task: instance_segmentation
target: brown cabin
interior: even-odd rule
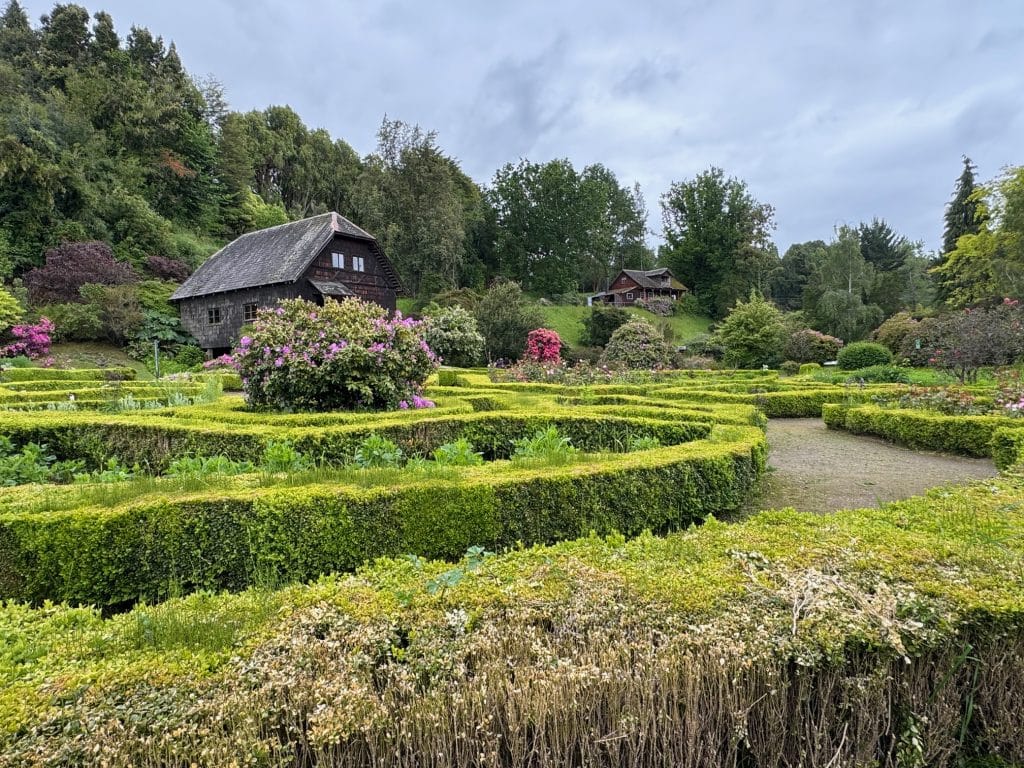
[[[590,297],[590,304],[600,303],[611,304],[617,306],[631,306],[638,300],[646,300],[658,297],[668,297],[675,301],[690,290],[676,278],[667,267],[652,270],[635,270],[623,269],[610,284],[608,290],[601,292]]]
[[[179,307],[182,323],[211,357],[226,353],[237,341],[241,327],[255,318],[257,309],[272,306],[285,298],[303,298],[322,305],[326,298],[342,299],[356,297],[377,303],[391,311],[395,310],[397,296],[404,293],[399,277],[374,237],[337,213],[332,212],[242,235],[214,254],[174,292],[171,298]]]

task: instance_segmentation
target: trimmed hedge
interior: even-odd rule
[[[1002,472],[1011,469],[1024,460],[1024,426],[1004,427],[995,430],[991,445],[991,454],[996,465]]]
[[[126,380],[134,380],[138,374],[134,369],[125,367],[112,367],[111,368],[89,369],[18,368],[3,369],[0,373],[0,383],[36,381],[83,381],[98,380],[103,381]]]
[[[396,442],[408,455],[427,455],[438,446],[464,436],[489,457],[507,458],[513,442],[552,424],[583,451],[618,450],[635,437],[655,437],[665,446],[706,438],[712,429],[709,423],[678,420],[636,419],[580,413],[562,409],[529,416],[511,412],[478,412],[435,416],[422,411],[404,418],[400,411],[394,419],[384,416],[331,426],[272,426],[259,422],[238,424],[158,418],[152,415],[110,415],[85,412],[9,412],[0,419],[0,433],[7,435],[17,446],[32,442],[46,444],[58,459],[83,459],[96,466],[113,457],[129,465],[137,463],[161,473],[174,459],[193,454],[224,455],[232,459],[257,461],[270,441],[288,441],[301,452],[329,463],[342,463],[350,459],[359,443],[372,432]]]
[[[825,405],[822,412],[823,419],[830,428],[843,429],[852,433],[874,435],[911,448],[955,453],[978,457],[993,457],[993,438],[999,430],[1008,427],[1021,427],[1020,421],[1011,417],[993,416],[963,416],[945,415],[921,410],[889,409],[868,405],[849,407]]]
[[[592,537],[493,556],[472,553],[456,564],[403,558],[376,562],[355,575],[272,591],[256,589],[240,594],[196,594],[104,619],[96,609],[0,605],[0,765],[33,768],[56,764],[86,768],[171,765],[370,765],[381,768],[420,766],[618,766],[928,766],[1024,764],[1024,486],[1019,478],[1001,478],[884,506],[824,516],[787,510],[762,513],[735,525],[711,524],[665,537]]]
[[[660,531],[689,524],[737,508],[764,469],[767,451],[763,431],[754,427],[726,427],[717,440],[605,457],[598,461],[535,469],[484,467],[464,470],[458,477],[360,489],[349,486],[311,486],[152,496],[109,508],[90,507],[63,512],[0,513],[0,600],[54,600],[112,605],[141,598],[160,599],[179,589],[239,589],[262,579],[295,580],[353,568],[375,557],[407,553],[454,559],[474,544],[504,550],[517,543],[543,543],[584,535],[590,530],[636,534],[645,529]],[[488,420],[462,426],[480,429],[502,423]],[[562,423],[597,427],[606,419]],[[705,423],[696,432],[708,434]]]

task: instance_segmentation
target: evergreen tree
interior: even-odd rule
[[[956,183],[953,199],[946,208],[942,252],[943,258],[956,249],[958,238],[965,234],[976,234],[980,228],[979,213],[980,207],[975,195],[976,187],[975,175],[976,167],[967,156],[963,156],[963,170]]]

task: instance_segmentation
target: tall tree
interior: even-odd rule
[[[953,196],[945,211],[942,249],[935,263],[936,268],[945,265],[951,253],[956,249],[959,238],[964,235],[978,233],[984,217],[984,208],[980,204],[975,176],[976,167],[965,154],[962,158],[963,169],[955,185]],[[944,301],[949,301],[951,288],[940,278],[936,284],[937,297]]]
[[[826,242],[819,240],[792,244],[781,258],[779,270],[773,275],[770,294],[775,303],[783,310],[794,311],[802,309],[804,305],[804,294],[813,265],[822,259],[822,254],[826,247]]]
[[[954,307],[999,303],[1003,298],[1024,299],[1024,165],[1008,169],[997,179],[976,189],[973,198],[977,205],[978,231],[962,235],[957,241],[956,248],[933,268],[946,303]]]
[[[753,198],[742,180],[725,176],[723,169],[713,167],[689,181],[675,182],[661,200],[665,241],[660,257],[696,295],[703,309],[715,317],[723,317],[733,303],[765,279],[771,257],[770,233],[774,226],[772,207]],[[752,251],[761,253],[760,257],[753,256]]]
[[[851,227],[845,226],[839,228],[833,241],[815,255],[805,292],[805,310],[813,328],[850,342],[862,338],[882,321],[884,314],[879,306],[866,302],[867,296],[874,283],[875,269],[862,256],[859,232]]]

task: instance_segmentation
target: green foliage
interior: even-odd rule
[[[795,375],[801,372],[802,364],[793,360],[787,360],[780,364],[779,369],[781,373],[788,375]]]
[[[457,440],[440,446],[433,451],[433,459],[439,466],[475,466],[483,463],[482,453],[476,452],[471,442],[464,437]]]
[[[666,243],[659,256],[699,300],[704,313],[716,318],[724,317],[729,309],[752,289],[764,292],[768,289],[767,281],[778,259],[770,240],[774,212],[770,205],[756,201],[749,192],[744,181],[725,176],[723,169],[713,167],[689,181],[675,182],[661,200]]]
[[[804,310],[811,325],[821,331],[849,342],[862,338],[883,319],[884,313],[881,308],[869,302],[869,294],[875,284],[876,268],[865,259],[862,250],[860,233],[851,227],[843,226],[837,229],[835,238],[824,249],[816,250],[804,293]]]
[[[619,366],[636,370],[651,370],[668,367],[672,359],[672,349],[665,341],[662,334],[651,323],[638,319],[619,326],[612,334],[601,357],[602,364],[609,366]]]
[[[783,352],[784,356],[798,363],[823,363],[835,360],[843,344],[840,339],[809,329],[800,329],[788,335]]]
[[[370,434],[356,448],[353,457],[353,463],[360,468],[379,468],[398,467],[402,465],[405,459],[404,453],[394,442],[385,437],[375,434]]]
[[[871,338],[886,347],[895,355],[899,355],[900,351],[908,340],[913,341],[921,323],[908,312],[900,312],[888,318],[872,332]]]
[[[73,476],[81,467],[81,462],[75,461],[57,462],[47,445],[28,442],[19,449],[5,436],[0,435],[0,486],[12,486],[32,483],[69,482]]]
[[[557,428],[552,425],[542,430],[537,431],[532,437],[526,437],[514,442],[513,460],[521,462],[536,462],[548,464],[568,463],[579,454],[579,450],[573,446],[570,439],[560,434]]]
[[[976,166],[964,155],[962,172],[956,183],[953,198],[946,208],[944,219],[943,243],[939,260],[935,266],[941,270],[945,265],[950,255],[957,249],[960,238],[966,235],[977,235],[987,217],[987,210],[978,192],[975,180]],[[940,280],[940,298],[945,301],[950,298],[951,286],[947,280]]]
[[[581,341],[585,346],[602,347],[607,345],[616,329],[633,319],[627,311],[619,307],[595,304],[584,318],[583,323],[584,328]]]
[[[272,474],[301,472],[310,468],[314,463],[287,440],[271,440],[266,443],[260,458],[260,468],[264,471]]]
[[[578,172],[566,158],[538,164],[525,159],[516,164],[507,164],[496,172],[487,192],[487,199],[494,212],[494,259],[501,265],[503,275],[519,282],[528,290],[551,295],[605,287],[621,268],[640,267],[647,250],[644,241],[646,225],[646,208],[638,187],[630,189],[621,185],[612,171],[601,165],[590,165]]]
[[[234,461],[223,455],[211,456],[200,456],[182,457],[171,462],[164,473],[170,477],[191,477],[202,478],[223,475],[228,476],[249,473],[254,471],[253,463],[246,461]]]
[[[821,365],[817,363],[805,363],[799,365],[799,374],[803,376],[804,375],[814,374],[822,369]]]
[[[485,341],[478,328],[476,320],[470,312],[457,305],[442,307],[432,303],[424,309],[423,314],[425,320],[424,337],[429,347],[439,358],[443,364],[458,367],[471,367],[480,363],[482,359]]]
[[[837,358],[840,370],[849,370],[862,369],[872,366],[885,366],[891,364],[893,357],[892,352],[886,347],[877,342],[855,342],[844,347],[840,350]]]
[[[2,334],[12,326],[18,323],[22,318],[24,311],[20,303],[12,294],[2,287],[0,287],[0,334]]]
[[[509,280],[500,279],[494,281],[480,300],[474,312],[479,329],[485,340],[485,355],[489,362],[501,359],[515,360],[521,356],[525,348],[528,332],[544,325],[539,310],[527,302],[519,285]]]
[[[785,337],[785,323],[781,311],[761,295],[752,290],[748,301],[737,301],[715,334],[725,349],[725,359],[728,364],[738,367],[749,368],[765,365],[772,367],[776,365],[782,353]]]
[[[976,190],[970,198],[976,205],[974,212],[976,231],[962,233],[955,246],[933,270],[947,304],[957,308],[981,304],[993,304],[1005,298],[1024,299],[1024,166],[1008,167],[1001,176]]]

